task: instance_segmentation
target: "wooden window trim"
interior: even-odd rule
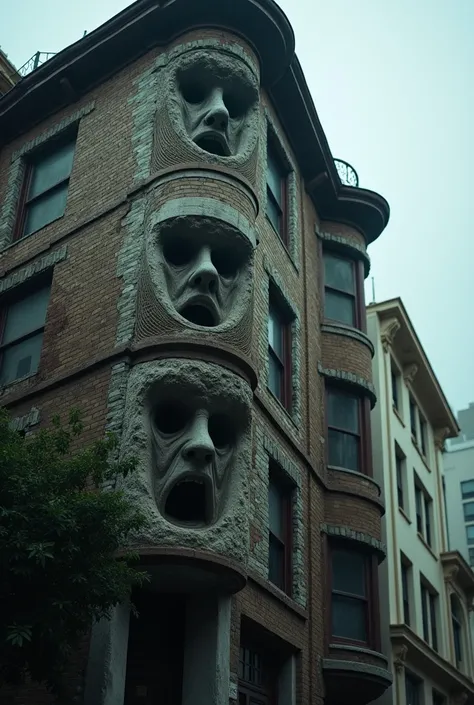
[[[330,467],[329,460],[329,429],[359,438],[359,472],[368,476],[373,476],[370,424],[370,414],[371,412],[369,399],[360,397],[342,386],[332,383],[327,383],[325,387],[325,416],[326,438],[327,440],[325,453],[326,457],[326,465]],[[358,402],[358,414],[359,434],[329,424],[328,417],[329,396],[332,390],[356,398]]]
[[[329,638],[329,643],[338,643],[359,646],[380,650],[379,596],[378,585],[378,563],[376,557],[354,549],[345,542],[331,541],[326,541],[326,551],[327,557],[326,561],[328,578],[326,582],[327,588],[327,600],[331,608],[327,610],[326,631]],[[333,594],[344,596],[359,600],[365,604],[366,641],[361,641],[337,636],[332,634],[332,616]],[[364,558],[364,563],[366,594],[365,598],[343,591],[334,591],[332,587],[332,558],[334,551],[345,550],[356,553]]]
[[[291,411],[292,403],[292,324],[283,306],[280,302],[280,296],[275,292],[274,288],[270,285],[268,315],[270,317],[274,311],[282,334],[282,360],[268,341],[268,354],[272,359],[276,361],[281,371],[282,383],[282,394],[281,398],[272,393],[287,411]]]
[[[365,273],[363,262],[341,254],[337,251],[323,245],[321,249],[322,253],[323,317],[327,322],[342,323],[336,319],[327,318],[325,311],[325,299],[326,291],[331,291],[346,297],[352,299],[354,303],[354,309],[355,319],[353,327],[365,333],[367,330],[367,321],[365,305],[365,291],[364,287]],[[354,289],[353,294],[325,283],[324,266],[324,259],[325,255],[349,262],[352,266],[353,271]]]
[[[401,578],[402,588],[401,592],[402,598],[403,616],[404,624],[410,627],[412,614],[411,613],[409,575],[409,571],[411,570],[412,566],[406,558],[400,553],[400,560]],[[405,594],[405,588],[406,590],[406,597]]]
[[[270,154],[273,161],[277,165],[280,179],[280,188],[281,206],[278,202],[266,178],[266,187],[267,199],[270,199],[279,212],[280,218],[280,230],[276,230],[273,224],[269,218],[271,225],[287,249],[289,245],[288,208],[288,175],[289,171],[285,163],[286,160],[282,157],[282,151],[278,144],[276,137],[268,137],[267,142],[267,163],[266,167],[268,170],[268,155]]]
[[[284,542],[271,531],[269,526],[269,533],[278,543],[283,549],[284,571],[283,569],[284,583],[283,587],[275,585],[291,598],[293,590],[293,499],[294,486],[289,481],[282,480],[282,472],[275,463],[271,463],[269,471],[269,483],[273,484],[278,490],[283,504],[282,513],[282,517],[284,529]]]

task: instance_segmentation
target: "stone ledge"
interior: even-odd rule
[[[318,372],[323,376],[330,378],[339,380],[353,386],[355,386],[364,391],[370,399],[372,408],[374,407],[377,399],[374,385],[367,380],[356,374],[340,369],[324,368],[320,362],[318,362]]]
[[[364,248],[360,245],[345,237],[322,231],[316,230],[316,234],[325,244],[327,248],[347,254],[351,257],[363,261],[364,267],[365,277],[367,277],[370,271],[370,259]]]
[[[368,547],[375,551],[379,556],[380,560],[384,559],[386,555],[387,549],[385,544],[369,534],[356,531],[346,526],[338,526],[325,523],[321,523],[321,532],[333,537],[335,537],[353,541]]]
[[[369,348],[372,358],[374,355],[374,347],[372,342],[366,334],[355,328],[347,326],[343,324],[330,322],[332,323],[323,323],[320,330],[324,333],[328,333],[336,335],[339,335],[351,338],[363,344]]]
[[[61,248],[50,253],[38,259],[31,264],[15,272],[0,279],[0,294],[14,287],[19,285],[50,268],[67,257],[67,244]]]
[[[10,428],[14,431],[24,431],[28,430],[32,426],[38,424],[40,420],[40,412],[38,408],[32,407],[28,413],[20,417],[15,417],[11,419],[10,424]]]
[[[358,661],[348,661],[336,659],[323,659],[323,670],[331,670],[351,672],[356,672],[377,677],[387,681],[387,686],[392,683],[392,676],[391,672],[384,668]]]

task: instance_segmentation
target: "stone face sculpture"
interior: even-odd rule
[[[208,49],[185,49],[164,68],[163,89],[157,97],[152,168],[156,170],[162,169],[180,162],[196,162],[220,163],[238,170],[253,183],[255,179],[259,128],[259,79],[248,63],[237,54],[232,54],[232,46],[227,51],[209,47]]]
[[[246,561],[248,546],[248,470],[250,463],[250,443],[251,389],[239,376],[219,365],[195,360],[167,359],[137,365],[131,370],[127,394],[124,429],[122,439],[123,451],[139,458],[139,469],[127,480],[124,488],[142,508],[149,520],[145,536],[140,537],[140,542],[163,545],[180,545],[218,551]]]
[[[180,97],[183,123],[189,138],[204,151],[224,157],[234,156],[241,150],[241,143],[245,138],[245,132],[254,107],[257,103],[258,94],[250,73],[244,65],[216,52],[201,52],[185,57],[181,62],[175,75],[177,93]]]
[[[212,327],[238,320],[250,303],[252,284],[252,274],[251,269],[253,249],[248,240],[232,227],[213,219],[194,217],[179,217],[161,224],[157,231],[151,231],[147,236],[147,260],[153,286],[157,297],[166,308],[170,308],[188,322],[205,327]]]

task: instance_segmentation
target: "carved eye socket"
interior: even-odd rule
[[[230,117],[232,119],[240,117],[245,112],[245,108],[241,99],[236,95],[232,93],[225,93],[223,97],[223,101],[226,107]]]
[[[208,425],[208,431],[214,445],[218,449],[224,450],[231,446],[234,440],[234,431],[231,419],[227,416],[222,414],[214,414],[209,418]]]
[[[235,252],[232,252],[222,248],[220,249],[216,249],[212,251],[211,256],[212,262],[220,275],[225,278],[230,278],[236,275],[240,265],[240,261]]]
[[[163,245],[163,254],[168,263],[175,266],[182,266],[187,264],[195,257],[195,248],[190,241],[175,235],[164,240]]]
[[[175,402],[171,401],[160,405],[155,409],[153,418],[155,426],[161,433],[169,435],[177,433],[185,428],[189,421],[190,415],[189,409],[183,404],[179,402]]]
[[[184,98],[188,103],[195,104],[202,103],[206,98],[208,94],[208,87],[202,82],[195,80],[193,80],[190,75],[189,79],[181,82],[181,92]]]

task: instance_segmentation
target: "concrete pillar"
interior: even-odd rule
[[[186,615],[182,705],[195,705],[200,702],[209,705],[228,705],[229,701],[231,597],[215,597],[195,596],[188,599],[186,607]]]
[[[86,675],[84,705],[122,705],[124,700],[130,613],[130,604],[124,604],[116,607],[113,611],[110,620],[103,619],[93,626]]]

